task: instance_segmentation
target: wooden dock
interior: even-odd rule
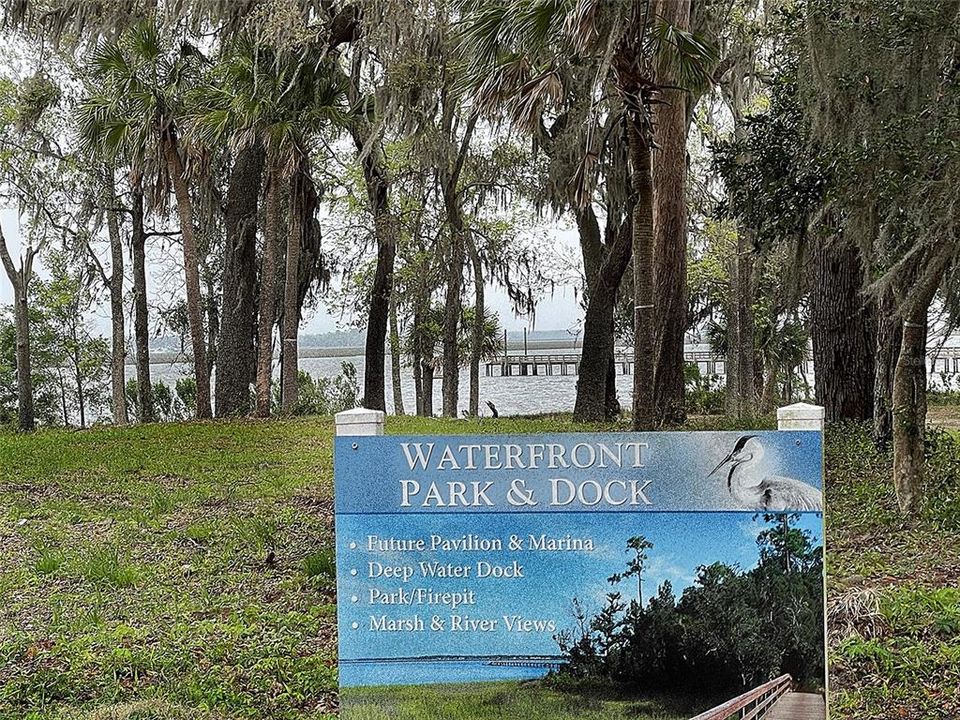
[[[818,694],[792,692],[792,679],[790,675],[784,675],[702,713],[690,720],[826,720],[826,709],[824,697]]]
[[[768,714],[764,715],[765,720],[826,720],[826,710],[824,697],[819,694],[790,692],[783,696],[771,709]]]
[[[485,376],[492,377],[558,376],[574,376],[579,375],[581,359],[580,353],[554,353],[552,354],[529,354],[505,355],[495,360],[487,361],[484,367]],[[704,375],[724,375],[724,359],[710,352],[698,351],[687,351],[684,358],[688,362],[697,363]],[[614,357],[617,374],[628,375],[633,374],[634,360],[632,353],[627,351],[617,351]]]

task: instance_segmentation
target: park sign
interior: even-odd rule
[[[685,632],[717,633],[700,617],[721,589],[742,581],[744,589],[768,582],[777,588],[806,588],[804,598],[780,598],[778,605],[807,607],[799,621],[809,624],[812,648],[786,647],[735,675],[758,687],[788,673],[807,686],[823,687],[822,432],[805,428],[821,426],[816,407],[793,406],[778,431],[627,433],[578,433],[543,435],[383,436],[383,413],[361,409],[338,414],[335,450],[335,492],[341,716],[346,720],[377,716],[418,719],[424,696],[430,698],[432,718],[447,700],[457,704],[456,718],[487,717],[463,712],[475,693],[477,706],[515,690],[529,694],[576,669],[584,647],[593,647],[599,659],[591,672],[632,653],[627,637],[600,637],[667,605]],[[742,591],[735,591],[738,617],[754,614],[749,632],[762,632],[766,642],[778,643],[776,627],[763,628],[768,613]],[[647,691],[652,683],[673,685],[676,679],[649,675],[640,669],[637,682]],[[712,689],[726,699],[749,689],[739,682]],[[689,670],[713,675],[708,656]],[[697,653],[677,646],[676,654],[689,658]],[[607,631],[600,619],[619,618]],[[790,582],[805,571],[814,580]]]

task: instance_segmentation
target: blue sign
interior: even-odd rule
[[[631,605],[642,614],[657,593],[673,592],[683,602],[703,581],[703,568],[723,567],[746,573],[762,564],[785,527],[807,539],[811,549],[822,544],[822,434],[808,431],[764,432],[659,433],[420,437],[337,437],[335,449],[338,610],[342,717],[369,717],[391,687],[431,685],[432,691],[538,679],[567,667],[572,642],[616,594],[625,615]],[[398,712],[384,717],[419,717]]]

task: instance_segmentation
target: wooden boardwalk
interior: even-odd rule
[[[825,720],[826,714],[824,697],[820,694],[802,693],[786,693],[764,717],[764,720]]]

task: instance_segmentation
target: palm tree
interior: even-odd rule
[[[541,114],[538,110],[562,97],[564,68],[592,63],[597,69],[591,98],[604,98],[611,89],[617,100],[610,110],[617,115],[627,141],[633,205],[631,223],[634,278],[634,359],[633,428],[648,429],[655,423],[653,286],[654,208],[652,152],[654,145],[653,108],[661,91],[655,72],[657,58],[669,55],[676,79],[684,86],[708,82],[708,70],[716,58],[713,50],[690,33],[671,26],[656,15],[653,0],[555,0],[549,3],[526,0],[465,0],[464,34],[471,45],[476,73],[488,76],[487,84],[506,84],[496,92],[512,98],[513,115],[539,125]],[[589,201],[599,160],[595,138],[588,137],[576,183],[576,194],[581,207]],[[600,115],[601,100],[592,100],[593,112]]]
[[[294,47],[278,47],[265,42],[253,32],[243,32],[232,41],[208,78],[191,97],[190,135],[209,147],[228,142],[236,152],[259,143],[266,151],[264,237],[261,272],[256,383],[256,415],[267,416],[270,412],[270,391],[273,357],[273,327],[277,320],[277,284],[280,271],[284,197],[288,199],[287,224],[282,301],[281,406],[284,413],[292,412],[297,403],[298,334],[302,293],[300,253],[317,204],[317,193],[310,171],[310,150],[313,137],[327,126],[344,124],[344,89],[340,75],[324,54],[322,44],[308,40]]]
[[[195,235],[194,206],[190,191],[187,152],[182,141],[183,91],[195,78],[202,59],[200,52],[183,39],[177,41],[172,31],[161,31],[155,21],[149,19],[126,30],[115,40],[101,43],[94,52],[89,74],[97,80],[97,87],[82,102],[79,121],[81,136],[106,158],[124,157],[130,166],[135,187],[150,186],[154,191],[154,206],[164,206],[172,188],[180,221],[189,326],[197,392],[197,418],[209,418],[212,414],[206,340],[203,324],[198,249]]]

